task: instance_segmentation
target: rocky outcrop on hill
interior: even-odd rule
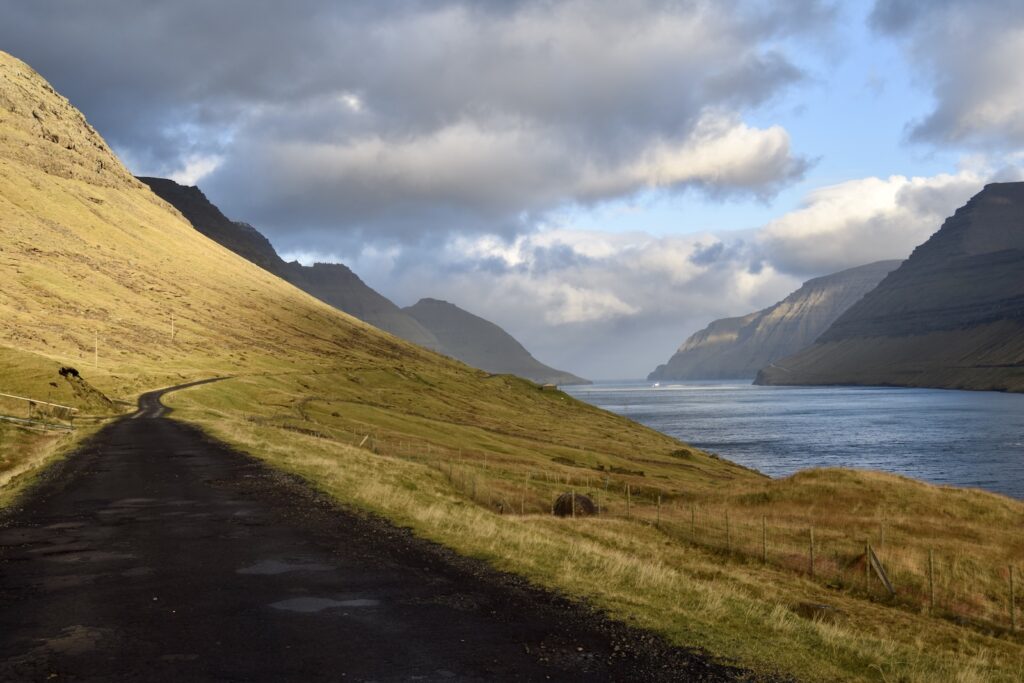
[[[914,251],[910,258],[834,322],[811,347],[761,370],[756,381],[762,384],[848,384],[917,386],[1024,391],[1024,183],[998,183],[989,185],[946,220],[939,231]]]
[[[794,353],[812,344],[841,314],[873,288],[891,271],[899,265],[900,261],[881,261],[806,281],[802,287],[771,307],[740,317],[721,319],[689,337],[667,363],[660,366],[647,377],[651,380],[677,380],[754,378],[758,370],[776,360]]]
[[[470,365],[495,373],[505,373],[517,375],[541,383],[549,383],[558,385],[587,384],[591,382],[572,374],[549,367],[538,361],[515,339],[499,326],[445,301],[425,297],[413,306],[403,309],[436,336],[447,354]]]
[[[141,187],[82,114],[64,97],[58,93],[32,68],[8,54],[0,51],[0,68],[4,72],[0,84],[0,145],[8,162],[21,164],[60,178],[82,181],[96,186],[116,188],[136,188]]]

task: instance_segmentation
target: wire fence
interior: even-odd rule
[[[342,441],[380,454],[425,464],[441,473],[458,493],[500,514],[551,515],[558,495],[570,492],[591,498],[599,518],[626,520],[656,528],[670,539],[721,554],[728,561],[754,563],[795,573],[829,588],[941,618],[991,633],[1017,631],[1017,597],[1020,575],[1014,562],[992,562],[983,552],[942,552],[894,526],[878,525],[871,534],[864,528],[837,527],[800,515],[772,515],[718,502],[688,501],[648,483],[637,484],[636,477],[609,470],[580,473],[578,467],[561,466],[554,457],[550,466],[525,469],[521,457],[486,449],[455,449],[409,436],[371,431],[346,431],[282,424],[273,425],[320,438]]]
[[[23,397],[4,393],[0,393],[0,420],[35,429],[70,430],[74,428],[74,420],[78,409],[37,399]]]

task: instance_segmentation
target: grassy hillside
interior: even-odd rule
[[[1007,567],[1024,559],[1018,530],[1024,521],[1024,504],[985,492],[933,486],[891,475],[843,470],[810,471],[774,482],[733,470],[728,477],[707,476],[716,463],[682,446],[667,458],[654,457],[644,433],[622,420],[596,436],[580,425],[566,430],[559,413],[534,419],[529,430],[491,420],[503,410],[500,395],[509,379],[498,377],[482,401],[452,407],[435,419],[435,405],[409,401],[401,386],[421,380],[396,373],[347,374],[341,371],[234,379],[185,391],[168,397],[179,418],[197,423],[219,438],[301,476],[344,503],[381,514],[429,538],[555,589],[584,597],[618,617],[763,672],[788,672],[805,680],[1016,681],[1024,674],[1024,638],[1009,630]],[[550,505],[557,494],[571,491],[593,497],[601,506],[600,517],[561,519],[550,516]],[[875,577],[865,586],[864,542],[870,542],[899,592],[889,599]],[[572,399],[559,393],[537,393],[539,407],[572,407]],[[930,616],[927,585],[929,549],[935,568],[936,604]],[[815,577],[808,573],[808,531],[815,528]],[[762,562],[762,531],[767,535],[768,561]],[[571,436],[567,443],[551,444],[556,433]]]
[[[0,392],[71,404],[103,420],[143,390],[203,377],[228,374],[233,378],[172,395],[174,414],[283,469],[296,472],[342,501],[411,526],[422,535],[561,591],[588,598],[623,619],[654,629],[674,640],[763,671],[789,671],[809,680],[1019,680],[1024,667],[1020,636],[1006,631],[1001,568],[1024,559],[1024,548],[1009,531],[1024,522],[1024,505],[998,496],[930,487],[898,478],[842,472],[810,473],[775,482],[616,416],[513,377],[489,375],[398,340],[329,307],[207,239],[131,177],[76,111],[26,66],[0,52],[0,267],[5,276],[0,293]],[[874,588],[836,581],[827,559],[838,567],[882,523],[889,534],[879,550],[902,592],[896,602],[882,601]],[[933,546],[944,565],[941,612],[930,618],[910,586],[923,551]],[[70,444],[70,438],[3,428],[1,453],[36,463]],[[572,491],[592,493],[602,508],[599,518],[559,520],[547,513],[556,493]],[[801,536],[812,523],[821,537],[821,575],[811,578],[800,569]],[[764,566],[749,550],[764,517],[772,529],[772,555]],[[59,366],[72,364],[109,402],[60,382]],[[805,603],[831,604],[839,616],[816,619]]]

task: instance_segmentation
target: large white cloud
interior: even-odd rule
[[[935,108],[922,119],[913,123],[911,128],[914,139],[939,143],[973,144],[1000,150],[1024,147],[1024,71],[1019,67],[1024,61],[1024,4],[1016,0],[934,0],[927,2],[908,0],[876,0],[871,22],[875,28],[900,40],[905,47],[911,64],[916,66],[919,76],[931,89],[935,99]]]
[[[838,271],[844,268],[879,260],[906,256],[940,227],[943,220],[981,188],[985,176],[974,170],[964,170],[954,174],[907,178],[903,176],[875,177],[853,180],[816,190],[806,197],[802,207],[771,222],[760,231],[757,242],[767,261],[783,271],[806,276]]]

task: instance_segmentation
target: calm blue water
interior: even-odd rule
[[[665,384],[656,388],[649,383],[612,383],[566,388],[576,397],[773,476],[784,476],[809,467],[834,466],[875,469],[898,473],[936,483],[978,487],[1024,499],[1024,394],[870,387],[760,387],[735,381]]]

